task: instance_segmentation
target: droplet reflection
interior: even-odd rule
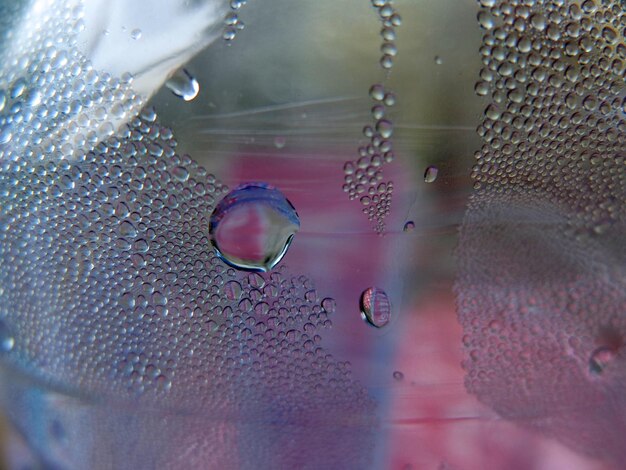
[[[239,186],[225,196],[215,209],[210,219],[209,230],[211,241],[219,257],[228,264],[238,269],[256,271],[269,271],[280,262],[291,244],[293,237],[300,227],[299,217],[293,206],[278,189],[263,183],[251,183]]]
[[[370,287],[361,293],[360,303],[361,315],[364,320],[371,325],[378,328],[384,327],[390,320],[391,316],[391,305],[387,295],[384,290],[374,287]]]

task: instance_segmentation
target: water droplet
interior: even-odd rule
[[[428,166],[424,174],[424,180],[426,183],[430,183],[434,182],[437,178],[439,169],[435,166]]]
[[[179,180],[179,181],[184,182],[188,179],[189,175],[188,171],[185,167],[181,166],[176,166],[172,171],[172,175]]]
[[[389,322],[391,314],[391,305],[387,295],[383,290],[375,287],[371,287],[362,292],[360,300],[361,317],[371,325],[379,328],[383,327]]]
[[[245,0],[231,0],[230,3],[230,5],[231,9],[235,10],[239,10],[246,2]]]
[[[223,39],[227,41],[232,41],[236,36],[236,30],[234,27],[230,26],[226,28],[225,29],[222,35]]]
[[[331,314],[335,312],[336,308],[336,301],[332,298],[326,298],[322,300],[321,305],[325,312],[329,314]]]
[[[4,126],[6,127],[0,128],[0,144],[4,144],[8,143],[12,139],[12,135],[11,130],[9,126]]]
[[[370,87],[369,93],[372,98],[377,101],[381,101],[384,99],[385,95],[385,91],[383,85],[379,84],[375,84]]]
[[[387,120],[383,119],[382,119],[377,122],[376,126],[376,130],[380,133],[383,138],[388,139],[392,136],[393,132],[393,126],[391,122]]]
[[[287,140],[284,136],[276,136],[274,139],[274,144],[276,148],[281,149],[285,147]]]
[[[613,349],[605,346],[601,346],[593,351],[589,360],[589,369],[592,374],[598,375],[603,373],[606,367],[608,367],[610,363],[614,361],[618,353]]]
[[[242,292],[242,285],[237,281],[233,280],[228,282],[224,285],[224,294],[228,300],[239,300],[241,296]]]
[[[283,258],[300,226],[299,217],[293,206],[278,189],[263,183],[251,183],[239,186],[224,197],[216,207],[211,216],[209,228],[212,243],[221,259],[235,268],[256,271],[269,271]]]
[[[168,89],[177,96],[186,101],[191,101],[198,95],[200,87],[196,79],[185,69],[180,69],[166,81],[166,85]]]
[[[393,378],[396,380],[400,381],[404,379],[404,374],[400,371],[394,371],[393,374]]]
[[[408,221],[404,224],[403,231],[405,232],[409,232],[413,231],[415,227],[415,223],[412,221]]]
[[[443,59],[439,56],[438,55],[434,57],[434,60],[436,65],[440,65],[443,64]]]
[[[493,16],[489,12],[482,10],[484,11],[479,12],[478,15],[478,19],[480,26],[487,30],[493,29],[495,25],[495,20]]]
[[[131,33],[131,35],[132,39],[137,40],[141,39],[142,35],[142,33],[141,29],[134,29]]]

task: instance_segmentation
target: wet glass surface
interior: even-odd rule
[[[291,0],[114,2],[67,0],[0,1],[0,400],[11,428],[5,451],[9,468],[140,468],[611,469],[623,466],[626,421],[624,345],[624,198],[626,186],[624,108],[624,9],[619,3],[600,0],[298,1]]]

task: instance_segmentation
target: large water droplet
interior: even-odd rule
[[[185,69],[180,69],[171,77],[167,80],[166,85],[168,89],[177,96],[186,101],[191,101],[198,95],[200,87],[196,79]]]
[[[391,305],[387,294],[381,289],[375,287],[371,287],[362,292],[360,300],[361,315],[363,319],[373,326],[380,328],[384,326],[390,321],[391,315]]]
[[[225,196],[216,207],[210,219],[209,232],[218,256],[228,264],[239,269],[257,271],[268,271],[278,264],[287,251],[295,234],[299,230],[300,224],[298,215],[293,206],[278,189],[263,183],[251,183],[239,186]]]

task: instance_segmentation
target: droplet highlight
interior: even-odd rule
[[[589,361],[589,370],[591,374],[597,375],[601,375],[610,364],[615,361],[616,355],[617,357],[617,352],[613,349],[605,346],[601,346],[594,350],[591,355]]]
[[[404,232],[412,232],[415,228],[415,223],[412,221],[408,221],[404,224],[403,231]]]

